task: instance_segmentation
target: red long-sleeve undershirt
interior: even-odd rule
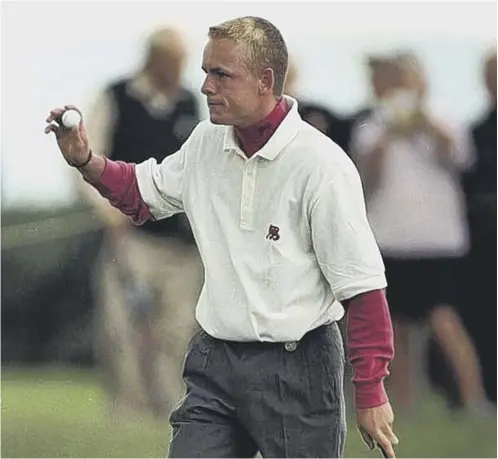
[[[394,355],[393,332],[391,319],[384,290],[375,290],[361,294],[344,302],[347,312],[347,351],[354,373],[352,380],[355,388],[355,406],[360,409],[377,407],[388,401],[383,382],[388,373],[388,366]],[[111,204],[129,217],[137,225],[153,218],[147,205],[140,196],[134,165],[106,159],[106,164],[100,180],[92,184]],[[283,98],[268,117],[256,125],[236,131],[239,144],[249,158],[265,144],[290,110]]]
[[[355,404],[357,408],[371,408],[379,406],[387,402],[388,398],[382,381],[389,375],[388,367],[394,356],[394,336],[391,318],[385,293],[383,289],[363,293],[343,302],[347,312],[347,348],[348,356],[353,368],[353,376],[352,381],[355,388]]]

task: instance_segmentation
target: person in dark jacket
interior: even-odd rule
[[[468,304],[472,304],[472,311],[465,311],[466,319],[473,334],[482,361],[484,378],[487,396],[496,403],[496,305],[497,301],[496,290],[497,211],[496,189],[497,182],[497,55],[495,50],[487,57],[484,67],[484,78],[489,98],[488,108],[479,121],[472,126],[472,135],[475,151],[475,165],[464,178],[471,238],[471,249],[467,265]],[[479,314],[475,313],[474,306],[479,308]]]

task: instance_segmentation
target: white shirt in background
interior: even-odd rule
[[[472,157],[469,139],[463,130],[458,131],[445,126],[455,141],[455,147],[445,162],[437,152],[434,139],[427,134],[417,134],[407,138],[398,138],[391,142],[386,153],[380,180],[376,188],[367,197],[368,218],[383,255],[398,258],[425,257],[451,257],[462,256],[468,249],[468,234],[464,199],[460,184],[460,172],[471,165]],[[355,128],[352,138],[352,153],[361,168],[362,160],[372,152],[380,138],[385,134],[386,126],[381,117],[375,113]]]

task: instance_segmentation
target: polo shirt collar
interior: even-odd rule
[[[284,95],[284,97],[291,108],[281,123],[265,145],[252,156],[260,156],[270,161],[275,160],[287,144],[294,138],[298,131],[301,120],[298,110],[298,101],[290,96]],[[223,147],[224,151],[234,151],[240,155],[247,159],[245,155],[241,150],[237,143],[233,126],[226,126]]]

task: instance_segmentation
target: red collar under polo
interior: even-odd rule
[[[235,128],[235,132],[237,140],[241,148],[248,158],[252,156],[265,145],[289,112],[291,107],[284,98],[281,98],[270,114],[262,120],[254,125],[244,128]]]

